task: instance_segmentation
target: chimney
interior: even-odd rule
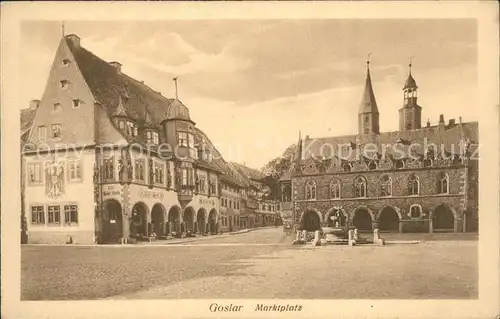
[[[309,140],[310,138],[310,136],[308,135],[306,135],[305,140]]]
[[[455,119],[449,119],[449,127],[453,127],[455,124]]]
[[[116,61],[112,61],[114,62],[109,62],[109,66],[110,64],[113,68],[114,67],[117,72],[117,73],[121,73],[121,70],[122,64]]]
[[[430,121],[428,118],[426,125],[426,127],[430,127],[431,125]]]
[[[442,113],[439,118],[438,129],[438,131],[442,131],[445,130],[445,125],[444,116]]]
[[[444,124],[445,123],[444,119],[444,115],[442,114],[440,114],[439,119],[439,124]]]
[[[36,110],[38,107],[40,103],[40,100],[31,100],[29,105],[31,106],[29,108],[32,110]]]
[[[80,46],[80,39],[77,35],[73,34],[70,34],[65,37],[75,48],[79,48]]]

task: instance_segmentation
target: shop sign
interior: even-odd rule
[[[215,201],[214,199],[210,199],[200,198],[199,201],[200,205],[208,205],[216,207],[215,206]]]
[[[121,191],[119,186],[115,185],[104,185],[103,188],[103,195],[104,197],[113,196],[119,196],[121,195]]]
[[[139,194],[141,198],[148,198],[160,200],[163,200],[163,193],[155,191],[147,190],[141,190]]]

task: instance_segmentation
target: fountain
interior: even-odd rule
[[[296,237],[292,244],[295,245],[310,243],[314,246],[331,245],[346,245],[353,246],[363,244],[370,244],[385,245],[384,239],[380,238],[380,234],[378,229],[375,229],[373,233],[374,236],[373,241],[366,238],[361,237],[358,232],[358,229],[350,226],[345,217],[341,213],[337,211],[334,215],[330,216],[327,227],[323,227],[319,230],[313,232],[302,229],[298,230]]]

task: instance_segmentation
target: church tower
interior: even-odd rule
[[[417,93],[418,87],[411,73],[411,69],[412,65],[410,60],[409,69],[409,74],[403,89],[404,93],[404,103],[403,107],[399,111],[399,125],[400,131],[419,129],[421,128],[421,112],[422,108],[417,104]]]
[[[375,97],[373,90],[372,85],[369,66],[369,59],[367,62],[367,73],[365,87],[363,97],[360,106],[358,114],[358,130],[359,134],[379,134],[379,114]]]

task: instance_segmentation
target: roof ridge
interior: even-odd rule
[[[421,127],[421,128],[408,131],[403,131],[397,130],[381,132],[378,134],[373,134],[376,135],[384,135],[393,133],[394,134],[399,133],[403,134],[408,132],[417,131],[421,131],[425,130],[429,128],[437,128],[440,126],[438,125],[432,125],[429,127]],[[333,136],[329,136],[313,137],[303,138],[303,140],[325,139],[329,139],[336,138],[334,139],[353,137],[357,137],[360,135],[356,133],[352,133],[354,134],[347,135]],[[461,125],[468,125],[472,124],[472,125],[480,123],[477,121],[468,121],[470,122],[455,123],[454,127],[458,127],[457,128]],[[295,145],[295,142],[294,144],[290,144],[289,148],[291,145]]]
[[[158,96],[170,102],[176,99],[172,98],[169,98],[160,94],[160,93],[144,83],[123,72],[121,72],[118,74],[128,79],[133,81],[137,84],[146,88],[154,93]],[[85,51],[93,57],[99,60],[107,65],[111,68],[113,68],[114,67],[109,64],[109,62],[103,59],[91,51],[84,47],[81,46],[77,48],[77,49]],[[68,41],[65,38],[66,42]],[[72,44],[66,43],[70,45]]]

